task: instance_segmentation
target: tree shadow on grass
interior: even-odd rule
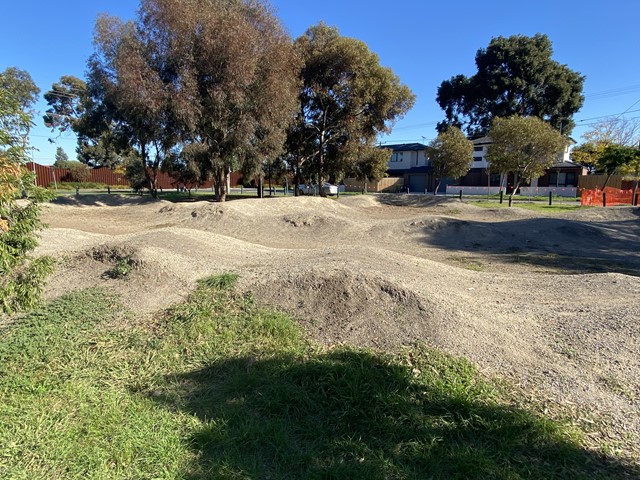
[[[453,360],[403,366],[366,352],[338,351],[308,359],[280,357],[267,360],[243,358],[215,363],[201,370],[168,378],[165,387],[150,397],[169,408],[196,415],[202,423],[189,440],[198,460],[185,476],[190,479],[221,478],[284,479],[305,478],[384,479],[388,478],[439,479],[596,478],[619,479],[640,475],[640,471],[604,459],[580,448],[554,424],[525,411],[487,400],[488,388],[466,362]]]
[[[459,252],[482,253],[493,255],[496,259],[513,263],[522,263],[567,273],[585,273],[614,272],[640,276],[640,224],[635,220],[630,220],[592,223],[565,219],[547,218],[534,218],[499,222],[483,222],[446,219],[424,228],[425,242],[431,245]]]

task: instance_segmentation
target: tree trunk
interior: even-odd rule
[[[300,168],[297,164],[294,168],[294,197],[298,197],[300,193],[299,191],[299,187],[301,180],[301,173]]]
[[[441,184],[441,179],[438,179],[438,180],[435,187],[434,192],[434,196],[437,196],[439,189],[439,188]]]
[[[510,195],[509,207],[510,206],[511,206],[513,198],[513,197],[515,193],[519,187],[521,183],[521,181],[517,181],[519,182],[515,183],[514,187]]]
[[[319,195],[322,197],[326,197],[326,193],[322,187],[324,182],[324,174],[323,170],[324,162],[324,146],[325,142],[324,138],[325,132],[323,131],[320,136],[319,152],[318,157],[318,168],[317,175]]]
[[[225,179],[224,169],[219,167],[214,167],[212,174],[212,179],[214,187],[214,191],[215,201],[219,202],[223,202],[226,200],[225,189],[225,185],[226,177]]]

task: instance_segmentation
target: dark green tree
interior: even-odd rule
[[[302,77],[303,85],[300,95],[301,109],[295,124],[296,128],[290,133],[289,146],[299,159],[313,158],[313,172],[321,185],[327,178],[337,178],[352,170],[359,150],[372,144],[380,133],[390,133],[393,124],[414,105],[415,96],[390,69],[381,66],[378,56],[370,50],[364,42],[341,36],[336,28],[332,28],[321,23],[312,27],[296,41],[296,47],[303,61]]]
[[[34,186],[33,176],[23,167],[27,160],[29,147],[25,142],[25,133],[32,127],[31,114],[29,110],[30,103],[21,99],[20,91],[14,91],[3,85],[0,89],[0,314],[14,312],[20,309],[33,307],[40,299],[45,278],[52,271],[54,262],[50,257],[33,258],[30,254],[37,245],[36,232],[42,225],[39,219],[41,201],[48,198],[45,191]],[[26,192],[29,198],[18,203],[16,199],[20,192]]]
[[[43,95],[49,106],[43,118],[45,125],[60,134],[72,131],[78,136],[78,144],[76,150],[78,160],[92,167],[103,167],[114,168],[122,164],[124,157],[132,155],[133,151],[127,144],[126,139],[118,138],[117,125],[111,118],[102,99],[102,93],[94,84],[91,90],[84,81],[74,76],[64,75]],[[55,137],[49,141],[55,142]]]
[[[478,50],[475,60],[477,72],[474,76],[457,75],[443,82],[438,89],[436,99],[446,116],[445,120],[439,123],[437,129],[441,132],[451,125],[465,130],[470,136],[486,135],[493,119],[497,117],[505,118],[513,115],[538,117],[566,135],[570,134],[574,126],[573,116],[582,106],[584,99],[582,92],[585,77],[552,59],[553,50],[551,41],[546,35],[537,34],[532,37],[521,35],[493,38],[487,48]]]
[[[473,160],[473,142],[469,141],[459,128],[450,126],[447,130],[439,134],[438,137],[431,142],[427,150],[427,154],[431,161],[434,176],[437,178],[437,182],[434,193],[437,194],[439,188],[443,178],[450,177],[456,178],[464,175],[469,171],[472,166]]]
[[[512,173],[515,179],[512,195],[516,192],[523,180],[532,180],[541,176],[553,163],[564,150],[567,144],[567,139],[547,123],[536,117],[525,117],[514,116],[507,118],[494,118],[489,134],[492,140],[487,152],[487,158],[492,171],[504,174]]]
[[[194,144],[186,146],[180,154],[175,153],[167,158],[163,163],[160,170],[169,175],[174,181],[174,185],[186,188],[191,198],[191,190],[207,180],[207,157]]]

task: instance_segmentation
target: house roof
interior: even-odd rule
[[[585,168],[581,165],[571,161],[560,161],[562,162],[557,162],[553,164],[550,168]]]
[[[426,145],[419,143],[408,143],[404,144],[396,144],[384,145],[380,147],[383,148],[390,149],[395,152],[402,151],[422,151],[426,149]]]

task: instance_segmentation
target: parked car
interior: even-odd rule
[[[313,185],[300,184],[299,186],[298,184],[298,189],[301,195],[313,195],[317,193],[316,187]]]
[[[337,195],[338,193],[338,186],[325,182],[323,185],[323,190],[325,194],[330,195]]]

